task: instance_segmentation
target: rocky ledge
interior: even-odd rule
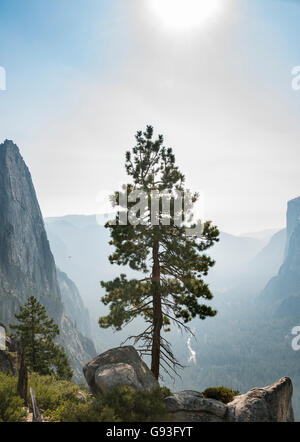
[[[185,391],[173,394],[165,399],[168,414],[166,418],[170,421],[193,422],[294,422],[292,405],[291,402],[293,389],[291,380],[286,377],[279,380],[270,386],[262,388],[254,388],[245,394],[236,396],[231,402],[226,405],[216,400],[204,398],[203,394],[193,391]]]
[[[225,404],[214,399],[205,398],[202,393],[190,390],[175,393],[165,398],[166,414],[160,421],[177,422],[294,422],[292,403],[293,386],[290,378],[284,377],[270,386],[262,388],[254,388],[245,394],[235,396],[231,403]],[[160,386],[147,366],[141,359],[133,346],[126,346],[109,350],[101,354],[84,366],[83,371],[87,382],[93,394],[100,395],[118,385],[129,385],[138,390],[148,390]]]

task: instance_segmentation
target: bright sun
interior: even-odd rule
[[[215,17],[220,10],[222,0],[149,0],[150,5],[162,23],[171,28],[180,29],[186,29],[196,27],[204,24]]]

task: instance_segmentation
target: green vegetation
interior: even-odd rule
[[[169,395],[170,391],[165,387],[154,389],[150,392],[140,391],[136,391],[132,388],[128,386],[119,386],[100,397],[95,398],[89,394],[78,385],[72,382],[63,380],[59,380],[54,376],[42,376],[35,373],[30,375],[29,380],[29,385],[34,389],[36,396],[39,408],[43,409],[43,415],[52,421],[71,422],[133,422],[154,421],[160,418],[164,415],[165,407],[163,398]]]
[[[0,422],[20,422],[25,420],[26,416],[26,410],[24,406],[23,400],[18,396],[17,389],[17,378],[10,376],[3,374],[5,373],[0,372]]]
[[[213,387],[207,388],[204,392],[203,390],[203,395],[207,398],[209,398],[217,400],[222,402],[226,404],[232,401],[234,397],[240,394],[240,392],[231,389],[223,386],[218,386],[220,387]]]
[[[67,402],[58,407],[58,409],[51,413],[47,413],[51,416],[51,421],[68,422],[118,422],[120,421],[115,415],[112,409],[108,409],[104,407],[94,400],[90,400],[86,403],[74,402]]]
[[[109,257],[111,264],[129,265],[131,269],[143,272],[144,276],[140,279],[127,280],[125,273],[111,281],[100,283],[106,290],[106,294],[101,301],[110,308],[110,314],[99,319],[100,326],[104,328],[114,327],[118,331],[138,316],[142,316],[147,324],[146,330],[134,337],[135,343],[140,342],[141,354],[151,354],[151,369],[155,377],[159,377],[161,367],[169,374],[169,369],[176,373],[176,367],[182,367],[173,354],[171,346],[162,334],[162,330],[170,332],[170,325],[174,324],[185,331],[190,331],[186,324],[196,317],[202,319],[216,314],[215,310],[205,304],[199,303],[200,299],[211,300],[213,296],[208,286],[203,280],[214,263],[213,259],[202,253],[218,241],[219,231],[207,221],[198,235],[189,236],[184,225],[177,220],[192,221],[192,207],[198,198],[198,194],[191,194],[184,186],[184,177],[175,164],[175,158],[172,149],[163,146],[164,141],[162,134],[154,141],[152,126],[147,126],[146,132],[137,131],[135,147],[126,153],[126,171],[132,182],[123,186],[123,192],[115,192],[115,202],[125,209],[122,215],[127,216],[126,208],[136,215],[142,216],[142,223],[136,218],[131,222],[119,222],[121,215],[117,215],[115,226],[107,222],[106,227],[110,229],[111,237],[111,245],[115,246],[115,252]],[[162,195],[170,200],[170,213],[166,215],[162,202]],[[182,195],[190,195],[190,207],[183,207]],[[152,222],[153,207],[157,222]],[[127,195],[133,196],[135,191],[134,203]],[[191,227],[196,228],[196,222]],[[145,199],[140,195],[142,191]]]
[[[76,394],[80,391],[80,387],[76,384],[72,382],[64,380],[60,380],[55,377],[57,376],[51,375],[43,376],[36,373],[32,373],[29,377],[29,386],[33,388],[37,399],[38,407],[46,411],[53,411],[63,404],[68,403],[74,401],[76,402]]]
[[[122,421],[127,422],[141,422],[154,421],[160,418],[164,415],[165,409],[163,398],[169,395],[170,391],[164,387],[165,388],[158,388],[154,389],[149,392],[143,391],[137,391],[128,386],[115,387],[112,391],[103,396],[102,403],[107,410],[109,409],[114,411],[115,415]]]
[[[65,422],[149,422],[161,419],[165,412],[165,407],[163,399],[166,395],[166,389],[162,388],[155,389],[149,392],[135,390],[129,386],[118,386],[111,391],[96,399],[89,397],[86,403],[75,401],[68,401],[59,406],[51,415],[51,420]]]
[[[44,375],[49,375],[54,373],[59,377],[69,380],[72,378],[73,374],[68,358],[63,349],[54,343],[54,339],[59,335],[59,329],[52,319],[48,318],[45,307],[41,305],[35,297],[31,296],[24,305],[20,307],[20,312],[14,316],[20,322],[9,326],[16,331],[16,336],[20,339],[25,350],[26,361],[28,369],[34,372]]]
[[[101,396],[95,398],[91,395],[81,386],[69,381],[57,379],[56,375],[41,375],[33,372],[29,377],[29,386],[34,390],[39,408],[43,410],[43,415],[51,421],[70,422],[154,422],[162,419],[165,413],[165,405],[163,399],[171,394],[170,390],[165,387],[157,388],[150,391],[137,391],[129,386],[118,386]],[[24,421],[26,417],[26,409],[21,398],[17,395],[17,378],[0,373],[0,422],[15,422]],[[238,392],[222,386],[208,388],[202,393],[208,398],[212,398],[228,404]]]

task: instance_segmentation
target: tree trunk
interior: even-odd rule
[[[24,400],[24,404],[27,405],[28,403],[27,397],[28,379],[28,374],[25,359],[25,352],[23,348],[20,355],[20,365],[18,379],[18,384],[17,388],[19,396]]]
[[[159,378],[160,360],[160,335],[163,322],[162,314],[162,310],[160,290],[160,269],[158,253],[159,253],[159,243],[155,240],[153,248],[153,261],[152,276],[153,298],[153,332],[152,349],[152,353],[151,370],[156,378],[157,379]]]

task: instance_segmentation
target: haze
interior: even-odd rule
[[[0,91],[0,140],[12,139],[19,145],[21,152],[31,171],[44,217],[71,214],[92,214],[100,211],[97,195],[104,189],[113,188],[125,180],[124,155],[126,150],[134,145],[134,133],[149,124],[165,136],[166,145],[172,146],[189,186],[205,193],[205,217],[213,220],[223,231],[234,233],[250,232],[285,226],[286,201],[299,195],[300,175],[298,171],[300,130],[299,124],[300,92],[292,89],[291,69],[300,63],[298,26],[300,18],[300,6],[298,1],[258,0],[223,0],[222,9],[209,24],[178,29],[166,27],[149,6],[149,0],[53,0],[47,3],[36,0],[0,0],[0,65],[7,70],[7,91]]]

